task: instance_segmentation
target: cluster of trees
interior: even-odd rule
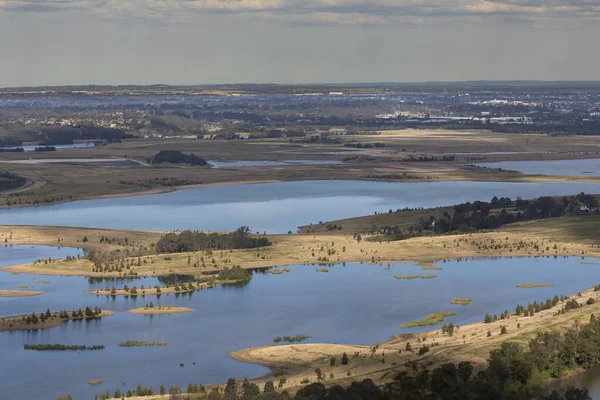
[[[251,278],[251,274],[246,270],[242,268],[238,265],[231,268],[226,267],[219,271],[218,280],[234,281],[241,282],[248,282]]]
[[[93,308],[87,307],[83,311],[82,309],[71,311],[69,316],[69,311],[59,311],[59,317],[63,319],[73,319],[90,318],[94,318],[101,314],[102,310],[97,306]]]
[[[346,143],[345,142],[344,147],[358,148],[381,148],[385,147],[385,143],[375,142],[377,143],[364,143],[358,142],[356,143]]]
[[[0,172],[0,191],[17,189],[25,185],[27,181],[27,179],[21,176],[12,173],[6,172]]]
[[[518,199],[514,202],[509,198],[499,198],[495,197],[489,202],[474,201],[456,205],[452,214],[444,213],[443,217],[437,219],[433,218],[429,222],[421,221],[427,226],[431,226],[434,232],[441,234],[454,231],[463,232],[497,228],[503,225],[520,221],[557,217],[561,216],[568,212],[579,211],[580,207],[584,206],[590,209],[598,208],[598,200],[592,195],[581,193],[575,196],[566,196],[560,199],[547,196],[531,200]],[[489,213],[494,209],[501,209],[500,213]]]
[[[132,139],[137,137],[126,133],[123,129],[108,128],[93,126],[82,126],[80,127],[46,127],[41,130],[41,137],[44,145],[54,145],[73,144],[75,140],[101,140],[110,143],[117,143],[124,139]]]
[[[43,152],[56,151],[56,147],[52,146],[41,146],[39,147],[35,147],[35,152]]]
[[[158,253],[172,253],[202,251],[216,249],[222,250],[231,249],[242,249],[262,247],[271,245],[271,243],[266,237],[254,238],[250,236],[250,229],[246,226],[242,226],[233,232],[221,234],[222,233],[209,233],[185,230],[179,234],[174,233],[170,233],[162,237],[157,243],[155,248]]]
[[[163,186],[167,187],[180,186],[195,185],[200,184],[203,182],[186,179],[181,179],[169,177],[160,177],[162,178],[157,178],[145,180],[129,181],[119,181],[119,184],[132,186],[136,186],[148,189],[150,189],[156,186]]]
[[[0,152],[24,152],[24,148],[22,147],[13,147],[9,148],[0,148]]]
[[[190,154],[185,154],[179,151],[173,150],[162,150],[156,154],[152,160],[151,159],[152,164],[169,163],[181,163],[201,166],[208,165],[205,159],[199,157],[192,153]]]
[[[89,346],[81,345],[73,345],[51,344],[43,344],[33,345],[25,344],[23,348],[27,350],[48,351],[71,351],[102,350],[106,346],[100,345]]]
[[[514,343],[504,343],[500,348],[491,352],[487,369],[474,374],[474,367],[470,362],[464,361],[458,364],[448,363],[430,371],[426,370],[412,376],[404,372],[398,375],[393,383],[387,385],[379,397],[371,397],[375,399],[428,400],[502,400],[506,399],[517,400],[592,400],[586,389],[569,388],[563,393],[554,392],[548,396],[536,395],[529,385],[537,372],[520,346]],[[326,397],[315,397],[319,399]]]
[[[272,342],[278,343],[282,341],[292,343],[297,342],[301,342],[310,338],[312,336],[308,335],[298,335],[294,336],[285,336],[281,337],[279,336],[274,338]]]

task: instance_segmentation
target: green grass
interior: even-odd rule
[[[121,347],[135,347],[154,346],[166,346],[168,342],[164,341],[127,341],[119,343],[120,348]]]
[[[319,268],[315,270],[317,271],[315,272],[325,272],[325,273],[329,272],[329,269],[327,268]]]
[[[552,287],[555,285],[553,284],[548,284],[530,283],[525,283],[523,284],[518,284],[514,287],[519,288],[529,288],[548,287]]]
[[[269,274],[278,275],[282,274],[286,272],[290,272],[291,270],[288,268],[283,268],[281,269],[266,270],[265,273],[265,274]]]
[[[435,274],[428,274],[424,275],[405,275],[407,276],[397,275],[394,277],[397,279],[403,280],[418,279],[431,279],[437,277],[437,275]]]
[[[103,380],[98,379],[96,380],[92,380],[88,382],[91,385],[97,385],[103,382]]]
[[[424,270],[442,270],[442,267],[440,267],[432,263],[426,262],[419,262],[416,264]]]
[[[451,304],[467,305],[471,303],[473,299],[469,298],[455,298],[450,301]]]
[[[407,328],[428,326],[435,325],[441,322],[443,322],[446,317],[453,316],[457,314],[454,312],[439,312],[437,313],[433,313],[422,319],[405,323],[401,325],[403,328]]]

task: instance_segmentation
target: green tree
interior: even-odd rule
[[[267,381],[264,386],[263,392],[266,393],[270,393],[275,391],[275,389],[273,381]]]
[[[344,365],[348,365],[349,361],[349,359],[347,353],[344,352],[342,356],[341,364]]]

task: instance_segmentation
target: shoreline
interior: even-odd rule
[[[195,268],[187,264],[187,256],[195,253],[174,253],[169,255],[172,259],[168,261],[160,260],[160,264],[150,264],[131,270],[139,277],[153,277],[174,274],[205,276],[209,272],[215,274],[221,269],[233,265],[240,265],[246,269],[281,267],[293,265],[311,265],[342,264],[346,262],[359,262],[371,264],[437,262],[462,258],[525,257],[577,257],[600,258],[600,252],[596,246],[578,241],[563,241],[528,232],[523,233],[499,230],[474,234],[417,237],[399,241],[387,242],[359,242],[346,235],[313,235],[305,234],[269,236],[275,244],[264,249],[266,258],[256,258],[253,250],[234,250],[228,255],[231,259],[229,263],[220,264],[217,268]],[[60,262],[49,264],[20,264],[1,267],[0,271],[21,274],[120,278],[119,272],[91,272],[92,265],[88,260],[76,262]],[[322,261],[322,256],[328,254],[324,246],[322,253],[310,249],[319,248],[333,242],[337,243],[335,248],[336,254],[326,261]],[[504,243],[503,248],[494,248],[491,243]],[[556,249],[545,251],[544,246],[555,247],[551,244],[558,244]],[[532,240],[546,244],[535,249],[535,244]],[[154,290],[146,288],[148,294]],[[456,245],[456,241],[461,244],[459,249]],[[523,247],[524,240],[529,242]],[[95,294],[99,290],[95,290],[90,294]],[[159,256],[151,254],[150,258]]]
[[[38,291],[16,290],[0,290],[0,298],[5,297],[30,297],[37,296],[45,294],[46,293],[42,291]]]
[[[475,370],[485,368],[489,351],[508,341],[526,346],[529,339],[538,332],[558,331],[565,332],[575,320],[587,325],[591,314],[597,315],[600,310],[600,292],[595,292],[593,287],[567,297],[577,300],[581,307],[561,315],[556,313],[565,303],[560,301],[556,306],[527,317],[510,314],[510,318],[487,323],[480,321],[458,327],[455,335],[451,337],[440,332],[442,328],[416,333],[393,334],[386,342],[370,345],[326,343],[291,344],[282,345],[270,344],[230,351],[229,356],[236,361],[259,365],[270,369],[270,372],[259,378],[268,379],[275,379],[277,371],[286,371],[287,384],[284,389],[300,387],[306,384],[301,382],[307,378],[313,381],[315,367],[324,369],[327,375],[330,370],[335,373],[336,379],[331,381],[335,384],[348,379],[344,374],[342,378],[337,378],[341,372],[352,372],[351,379],[370,378],[381,383],[386,383],[380,376],[387,376],[390,371],[395,373],[404,372],[413,373],[415,367],[433,368],[449,362],[471,361]],[[561,377],[545,381],[539,390],[547,389],[557,382],[570,378],[586,371],[581,368],[569,371]],[[332,356],[339,360],[343,352],[352,355],[358,352],[360,356],[356,359],[352,356],[348,365],[329,366],[329,360]],[[424,355],[417,355],[415,350],[423,344],[431,345],[437,342],[438,346],[434,346]],[[502,326],[508,326],[508,334],[501,335],[499,331]],[[413,352],[405,351],[406,343],[413,343]],[[586,300],[591,297],[597,301],[591,305],[586,305]],[[392,365],[380,363],[383,357],[390,360]],[[494,332],[491,338],[484,334],[489,330]]]
[[[179,186],[175,186],[162,188],[158,188],[130,193],[119,193],[91,196],[84,196],[80,198],[63,200],[51,203],[30,205],[32,204],[20,204],[12,206],[0,206],[0,210],[4,210],[24,208],[32,208],[43,207],[80,201],[97,200],[117,198],[123,198],[170,193],[188,189],[192,189],[208,187],[229,186],[248,185],[287,182],[279,180],[270,180],[266,179],[264,180],[234,181],[229,181]],[[0,193],[1,196],[7,193]],[[28,179],[30,177],[24,177]]]
[[[24,208],[43,207],[80,201],[109,199],[118,198],[123,198],[170,193],[188,189],[227,186],[234,186],[291,182],[316,181],[327,181],[332,179],[325,177],[309,177],[300,179],[259,179],[244,181],[238,180],[188,185],[157,188],[135,192],[116,193],[110,194],[90,196],[85,196],[73,199],[67,199],[51,203],[35,204],[17,204],[9,206],[1,205],[0,210],[4,210]],[[386,178],[382,179],[371,179],[358,176],[338,177],[334,180],[397,183],[420,183],[464,181],[479,182],[518,183],[572,182],[589,183],[600,183],[600,177],[589,176],[529,175],[523,174],[514,179],[489,179],[489,177],[471,177],[449,176],[442,175],[433,180],[398,180]],[[36,183],[40,182],[40,187],[45,185],[41,179],[34,178],[34,184],[26,188],[24,187],[16,190],[28,191],[37,188]],[[33,178],[25,176],[28,180]],[[8,193],[0,193],[1,196]]]
[[[142,307],[133,309],[128,311],[130,314],[147,316],[158,315],[176,314],[193,312],[195,309],[185,307],[167,306],[156,306],[152,307]]]

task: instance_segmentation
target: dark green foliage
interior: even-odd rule
[[[418,353],[419,355],[423,355],[428,352],[429,352],[430,349],[428,345],[424,345],[419,349]]]
[[[273,381],[267,381],[264,386],[264,388],[263,392],[266,393],[270,393],[275,391],[275,387],[274,386]]]
[[[100,345],[89,346],[81,345],[72,345],[52,344],[54,345],[48,344],[41,344],[33,345],[25,344],[23,348],[27,350],[48,351],[74,351],[97,350],[102,350],[106,346]]]
[[[10,190],[19,188],[23,186],[27,183],[27,179],[18,175],[6,172],[0,172],[0,191]]]
[[[232,249],[241,249],[262,247],[272,245],[266,237],[254,238],[250,236],[250,231],[248,227],[243,226],[233,232],[224,234],[218,233],[209,233],[185,230],[179,234],[170,233],[162,237],[156,244],[156,251],[159,253],[173,253],[212,250],[217,249],[221,250]]]
[[[349,361],[349,359],[347,353],[343,353],[341,363],[343,365],[348,365]]]
[[[235,266],[231,268],[226,267],[220,271],[219,270],[218,279],[220,280],[243,281],[248,281],[252,278],[249,272],[239,266]]]
[[[192,153],[190,154],[185,154],[179,151],[173,150],[162,150],[155,155],[152,161],[152,164],[166,163],[182,163],[201,166],[207,165],[207,161],[202,158],[198,157]]]
[[[484,323],[489,323],[493,322],[493,320],[492,316],[488,313],[487,312],[484,318]]]

